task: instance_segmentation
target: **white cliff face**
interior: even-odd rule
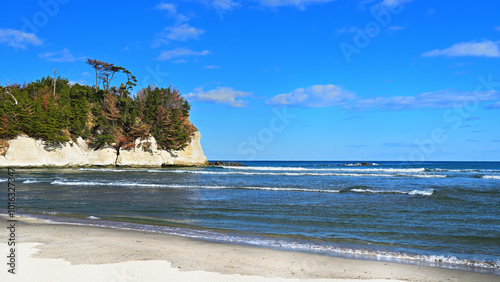
[[[176,165],[191,165],[194,163],[200,163],[207,164],[207,159],[202,149],[200,140],[202,135],[197,131],[192,138],[189,144],[184,150],[176,151],[172,152],[173,156],[173,160]]]
[[[130,149],[120,149],[119,154],[116,160],[116,165],[121,166],[148,166],[157,167],[163,165],[163,159],[160,153],[157,148],[157,144],[154,137],[150,137],[143,140],[139,138],[135,140],[135,146]]]
[[[85,141],[79,137],[75,142],[71,141],[54,146],[49,146],[45,142],[21,135],[12,140],[8,140],[9,146],[4,156],[0,156],[0,167],[42,167],[53,166],[58,167],[77,166],[128,166],[159,167],[163,165],[178,165],[183,166],[204,165],[208,162],[202,150],[200,141],[201,135],[197,131],[188,146],[183,151],[172,151],[158,150],[156,141],[153,136],[143,140],[137,139],[133,148],[127,150],[123,149],[117,150],[111,147],[105,147],[98,150],[94,150],[88,147]]]
[[[0,166],[34,167],[47,166],[84,166],[89,164],[87,159],[78,145],[73,142],[67,142],[57,146],[47,146],[45,142],[31,138],[25,135],[21,135],[13,139],[8,141],[9,145],[6,155],[0,158]]]
[[[196,131],[185,150],[175,151],[158,150],[157,143],[154,137],[150,137],[144,140],[136,139],[134,148],[126,150],[121,148],[117,160],[116,165],[121,166],[149,166],[176,165],[183,166],[204,165],[207,163],[207,159],[203,152],[200,141],[202,135]]]

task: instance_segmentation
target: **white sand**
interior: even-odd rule
[[[78,265],[71,265],[71,263],[63,259],[45,259],[33,258],[32,255],[40,251],[35,247],[41,245],[38,243],[21,243],[18,247],[20,252],[19,261],[21,264],[17,269],[15,276],[5,271],[0,274],[0,281],[70,281],[74,282],[101,281],[194,281],[240,281],[244,282],[275,281],[284,281],[288,282],[297,281],[312,281],[316,282],[327,281],[353,281],[344,279],[301,279],[267,278],[256,276],[244,276],[237,274],[230,275],[203,271],[194,271],[182,272],[177,268],[173,268],[170,262],[158,260],[146,261],[132,261],[116,263],[95,265],[86,264]],[[8,248],[2,247],[2,253],[6,253]],[[390,280],[363,280],[366,281],[392,281]]]
[[[0,271],[0,281],[191,281],[347,281],[347,279],[361,279],[368,281],[500,281],[500,276],[455,270],[375,261],[343,259],[303,253],[280,251],[253,247],[216,243],[154,233],[84,226],[51,224],[35,220],[24,219],[16,225],[16,270],[17,274],[13,275],[7,272],[8,266],[4,263]],[[3,238],[0,253],[7,261],[8,248],[6,239]],[[3,226],[2,237],[7,238],[8,230]],[[2,217],[2,221],[7,227],[6,218]]]

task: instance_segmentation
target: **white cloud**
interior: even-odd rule
[[[69,84],[72,85],[78,84],[83,85],[87,84],[87,81],[85,80],[79,80],[77,81],[69,81]]]
[[[263,6],[270,7],[294,6],[304,10],[306,5],[325,3],[334,1],[336,0],[260,0],[260,4]]]
[[[27,45],[31,45],[38,46],[42,45],[42,41],[33,33],[26,33],[19,30],[4,28],[0,28],[0,44],[5,44],[9,46],[21,49],[26,49]]]
[[[218,11],[227,11],[232,10],[240,5],[234,1],[230,0],[214,0],[211,2],[211,6]]]
[[[209,50],[204,50],[200,52],[194,51],[190,49],[186,48],[178,48],[173,50],[163,51],[162,52],[159,57],[155,58],[158,60],[169,60],[173,58],[185,56],[204,56],[209,54]]]
[[[494,101],[500,99],[500,92],[496,91],[486,91],[470,92],[451,89],[425,93],[414,96],[412,96],[379,97],[375,98],[359,100],[355,103],[344,108],[347,108],[360,110],[374,108],[389,110],[407,110],[423,108],[429,108],[433,109],[440,108],[449,108],[473,104],[476,102],[489,101]]]
[[[248,101],[244,100],[237,100],[237,98],[246,97],[252,94],[251,92],[247,92],[239,91],[233,89],[229,87],[219,87],[215,89],[207,91],[203,91],[201,87],[196,89],[194,93],[189,93],[186,97],[188,100],[198,102],[208,102],[215,103],[226,104],[231,107],[245,107]]]
[[[49,61],[58,62],[73,62],[78,60],[82,60],[86,57],[75,57],[68,49],[64,48],[63,50],[59,51],[51,52],[47,52],[39,54],[39,58],[45,59]]]
[[[217,69],[221,68],[221,66],[213,65],[207,65],[203,68],[210,69]]]
[[[275,96],[267,101],[266,104],[277,105],[285,105],[303,107],[324,107],[345,105],[349,101],[355,99],[356,95],[352,92],[345,90],[338,86],[330,84],[328,85],[317,85],[307,88],[298,88],[289,93]]]
[[[266,101],[267,105],[285,105],[299,107],[337,107],[355,112],[365,111],[370,109],[392,111],[423,109],[442,109],[475,105],[476,103],[485,102],[494,102],[486,107],[488,109],[500,109],[500,91],[462,91],[454,89],[448,89],[437,91],[424,93],[413,96],[400,96],[384,97],[366,98],[358,97],[355,93],[345,90],[338,86],[330,84],[331,85],[317,85],[307,88],[299,88],[289,93],[277,95]]]
[[[156,9],[164,11],[168,11],[166,12],[178,22],[176,23],[180,23],[188,21],[189,19],[188,17],[182,14],[177,11],[177,6],[173,4],[169,3],[161,3],[157,5],[156,4]]]
[[[411,0],[383,0],[381,3],[381,5],[389,7],[394,7],[413,1]]]
[[[165,10],[172,14],[176,13],[176,6],[172,4],[168,3],[159,3],[161,4],[157,4],[156,7],[159,10]]]
[[[189,39],[194,39],[199,38],[197,37],[205,32],[203,29],[198,29],[193,27],[188,24],[181,24],[183,25],[178,25],[165,28],[166,33],[162,35],[168,39],[171,40],[181,41],[185,41]]]
[[[500,57],[499,42],[495,42],[488,40],[484,40],[481,42],[464,42],[455,44],[448,48],[441,50],[437,49],[423,53],[422,56],[425,57],[443,56],[452,57],[473,56],[496,57]]]

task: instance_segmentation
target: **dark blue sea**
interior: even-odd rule
[[[143,230],[222,242],[259,246],[269,248],[319,253],[330,256],[401,262],[500,274],[500,162],[428,162],[424,163],[370,162],[370,166],[356,166],[351,162],[253,161],[244,163],[242,167],[140,168],[74,168],[16,169],[18,213],[59,223],[105,226],[124,229]],[[6,203],[6,193],[2,193],[1,200]]]

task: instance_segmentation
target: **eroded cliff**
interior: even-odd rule
[[[200,141],[201,135],[197,130],[192,137],[187,147],[179,151],[168,151],[158,149],[156,141],[153,136],[143,140],[135,139],[135,146],[129,149],[115,149],[114,147],[108,146],[96,150],[89,148],[85,140],[78,138],[76,142],[72,141],[54,145],[23,135],[19,135],[14,139],[2,141],[2,147],[0,151],[0,167],[69,167],[92,166],[126,166],[149,167],[158,167],[168,165],[188,166],[207,165],[207,159],[203,152]]]

